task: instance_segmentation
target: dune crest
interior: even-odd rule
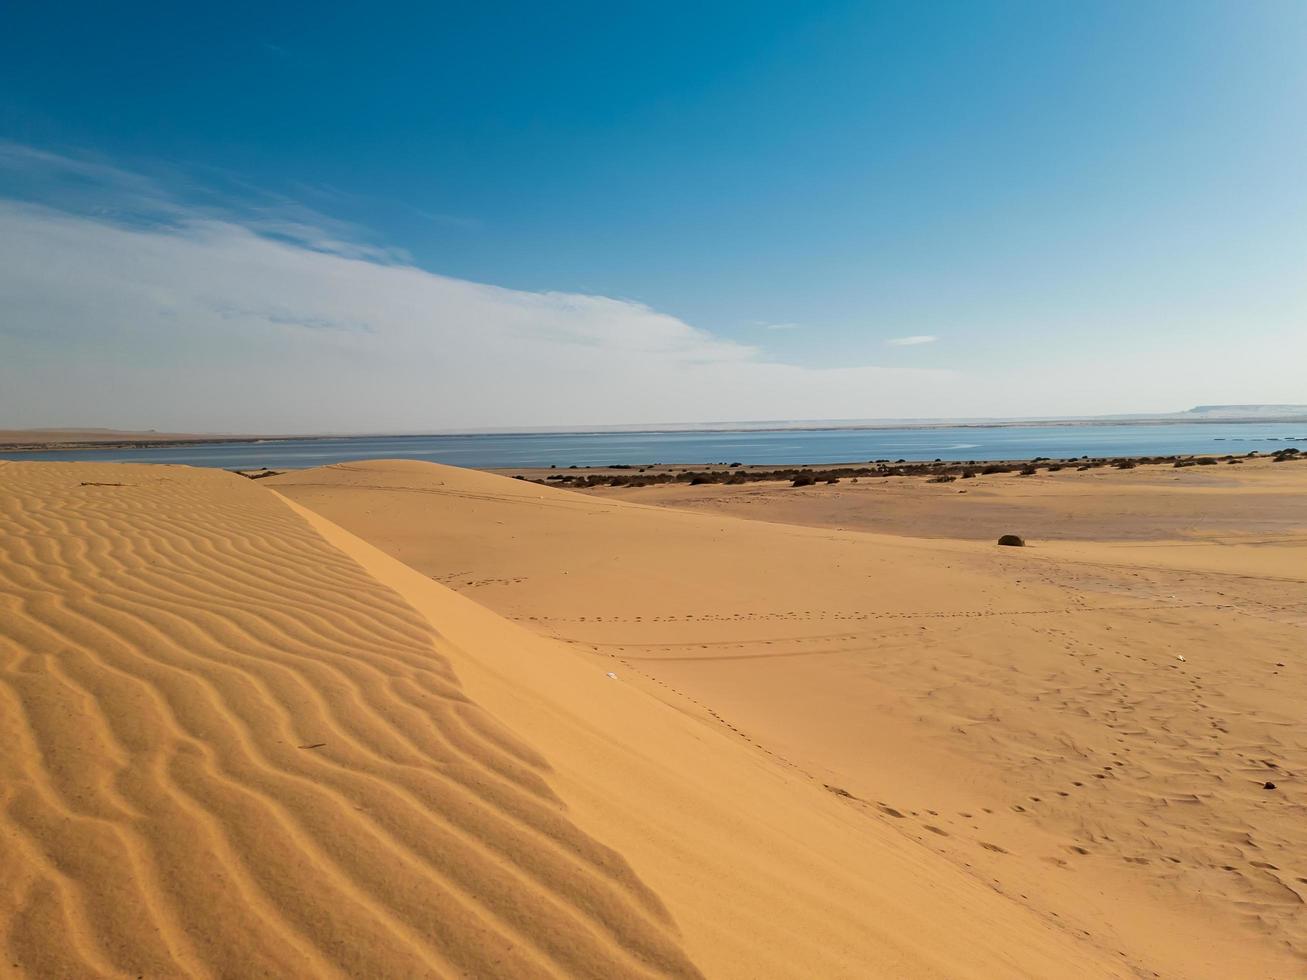
[[[681,926],[686,949],[709,977],[973,977],[1132,974],[1120,954],[1070,934],[899,833],[874,806],[777,757],[684,696],[621,663],[533,633],[442,585],[392,555],[411,539],[417,564],[448,522],[423,520],[427,507],[462,526],[471,538],[502,522],[484,541],[502,557],[527,558],[511,544],[515,507],[527,522],[544,511],[585,512],[592,500],[491,476],[419,463],[379,462],[260,481],[301,498],[300,489],[339,477],[387,488],[385,496],[350,491],[340,503],[356,519],[370,514],[409,532],[385,541],[385,551],[296,502],[313,526],[436,624],[446,651],[470,693],[546,753],[556,767],[553,778],[579,824],[617,847],[667,903]],[[486,504],[502,521],[465,521]],[[594,582],[578,582],[573,598],[583,602]],[[391,489],[414,507],[397,505]]]
[[[231,474],[174,467],[11,462],[0,469],[0,907],[6,967],[23,976],[280,976],[698,976],[665,906],[618,853],[578,827],[552,788],[547,760],[468,698],[426,619],[315,533],[276,496]]]

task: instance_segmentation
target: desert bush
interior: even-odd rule
[[[813,486],[816,482],[813,476],[809,473],[800,473],[793,478],[791,487],[800,487]]]

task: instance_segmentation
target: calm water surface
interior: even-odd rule
[[[352,460],[394,458],[425,460],[470,467],[532,467],[664,463],[695,464],[730,462],[774,465],[889,460],[980,460],[1176,454],[1269,452],[1307,440],[1307,423],[1189,423],[1157,425],[1030,426],[723,432],[652,432],[351,437],[307,441],[275,440],[258,443],[227,443],[142,449],[76,450],[0,454],[4,459],[155,462],[229,468],[302,468]]]

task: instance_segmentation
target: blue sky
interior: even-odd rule
[[[570,294],[676,322],[704,349],[678,355],[768,368],[698,379],[737,392],[781,382],[790,393],[725,400],[681,390],[659,373],[622,375],[637,326],[574,325],[588,346],[613,349],[589,367],[621,376],[612,396],[562,405],[542,419],[531,394],[482,413],[414,394],[361,417],[357,427],[498,424],[665,421],[768,417],[1026,415],[1181,409],[1191,402],[1307,401],[1307,380],[1285,362],[1307,354],[1307,4],[1132,3],[478,4],[277,5],[10,5],[0,43],[0,137],[8,148],[0,192],[10,205],[0,239],[47,247],[40,270],[18,282],[24,319],[0,336],[23,369],[107,370],[108,396],[58,406],[39,388],[0,398],[11,424],[40,424],[73,409],[105,423],[278,428],[313,421],[276,400],[243,414],[175,405],[179,394],[160,381],[113,409],[114,384],[141,388],[140,366],[117,370],[103,348],[152,343],[160,370],[186,370],[238,307],[277,320],[330,320],[305,271],[305,298],[244,295],[248,281],[213,281],[173,310],[168,344],[94,324],[106,284],[93,275],[95,248],[173,247],[171,262],[204,242],[235,262],[270,242],[309,255],[276,254],[297,265],[315,255],[378,265],[361,278],[408,266],[448,281],[504,287],[519,300]],[[397,358],[440,357],[438,340],[458,332],[463,370],[491,380],[504,359],[484,309],[471,320],[443,315],[430,291],[420,293],[427,326],[420,337],[394,337]],[[145,280],[113,283],[122,324],[156,315]],[[384,347],[390,327],[368,319],[368,287],[357,285],[348,316]],[[85,308],[69,309],[61,292],[87,282]],[[313,367],[320,339],[304,338],[299,362]],[[668,398],[631,396],[635,385],[664,386]],[[277,338],[279,356],[295,358],[295,338]],[[68,284],[48,276],[49,260],[65,270]],[[130,280],[139,262],[111,274]]]

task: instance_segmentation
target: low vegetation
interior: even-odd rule
[[[1080,472],[1103,467],[1130,470],[1142,465],[1170,466],[1174,468],[1215,465],[1220,462],[1239,463],[1240,459],[1233,456],[1214,457],[1174,456],[1099,458],[1083,457],[1057,460],[1041,457],[1024,462],[941,461],[873,460],[864,465],[848,465],[832,467],[797,466],[772,469],[747,467],[738,462],[704,468],[644,467],[636,468],[628,464],[589,469],[572,466],[533,482],[584,489],[599,487],[641,487],[665,484],[685,484],[693,486],[721,484],[736,486],[756,482],[786,482],[797,488],[836,484],[845,479],[852,481],[896,477],[921,477],[938,484],[979,477],[1012,474],[1028,477],[1044,472],[1050,474],[1073,468]],[[1297,448],[1285,448],[1270,455],[1277,462],[1307,458]],[[1252,451],[1243,458],[1257,458],[1260,454]]]

